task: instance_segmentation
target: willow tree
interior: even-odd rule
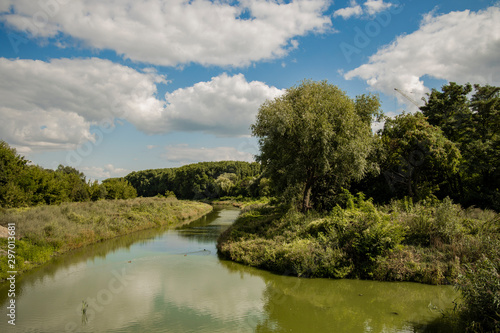
[[[259,140],[260,152],[256,159],[263,164],[265,175],[271,179],[275,191],[284,194],[285,199],[290,202],[294,198],[300,198],[298,204],[303,211],[310,209],[315,203],[311,202],[312,194],[318,184],[327,182],[329,186],[339,189],[353,180],[360,180],[370,168],[367,158],[372,148],[373,136],[371,130],[372,117],[378,113],[380,104],[376,96],[361,96],[354,100],[336,86],[324,81],[318,82],[306,80],[299,85],[288,89],[283,95],[265,103],[259,108],[256,123],[251,126],[252,132]]]

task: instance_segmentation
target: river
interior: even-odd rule
[[[58,258],[51,263],[26,273],[16,281],[16,327],[7,324],[8,288],[6,284],[0,286],[1,319],[0,332],[236,332],[421,332],[428,322],[441,316],[440,310],[451,307],[456,294],[451,286],[433,286],[411,283],[388,283],[354,280],[308,279],[277,275],[257,269],[218,259],[215,244],[218,234],[231,225],[239,213],[238,209],[225,207],[187,225],[174,229],[147,230],[87,247]],[[88,305],[84,314],[82,300]]]

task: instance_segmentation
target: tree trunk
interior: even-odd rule
[[[306,212],[313,207],[311,206],[310,202],[310,198],[314,181],[314,169],[313,169],[309,171],[309,175],[306,180],[305,187],[304,185],[304,190],[302,204],[302,212]]]
[[[310,198],[312,187],[313,186],[309,186],[307,182],[306,183],[303,196],[302,208],[302,212],[304,212],[304,213],[310,209]]]

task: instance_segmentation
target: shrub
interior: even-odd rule
[[[457,286],[461,293],[463,298],[461,313],[462,320],[464,321],[467,330],[483,332],[500,331],[500,264],[498,260],[494,262],[484,256],[481,260],[474,264],[466,265],[465,273],[459,277],[459,282]]]

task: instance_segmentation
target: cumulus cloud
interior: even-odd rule
[[[390,3],[386,3],[382,0],[367,0],[364,5],[366,9],[365,9],[368,15],[374,15],[385,10],[386,10],[392,6],[394,6]]]
[[[94,0],[59,0],[34,2],[30,0],[4,0],[0,9],[0,19],[12,28],[29,34],[35,37],[49,37],[71,36],[81,41],[87,46],[98,49],[111,49],[128,59],[159,65],[172,66],[194,62],[204,65],[244,66],[256,61],[282,57],[297,45],[294,37],[301,36],[311,32],[324,32],[331,28],[331,19],[324,13],[329,5],[329,0],[293,0],[288,3],[272,0],[242,0],[235,4],[223,1],[196,0],[192,1],[176,0],[124,0],[119,2]]]
[[[352,6],[344,8],[339,9],[334,12],[334,17],[340,16],[344,18],[345,19],[347,19],[353,16],[360,16],[363,14],[363,10],[361,6],[356,3],[356,1],[351,1],[350,5]]]
[[[260,104],[281,94],[283,91],[259,81],[248,82],[242,74],[231,76],[223,73],[207,82],[200,82],[190,87],[179,89],[166,94],[165,99],[157,99],[157,84],[166,83],[166,78],[151,70],[138,71],[128,67],[97,58],[81,59],[55,59],[48,62],[33,60],[11,60],[0,57],[0,116],[2,120],[0,127],[1,138],[25,152],[54,149],[73,149],[88,141],[101,141],[102,137],[94,135],[92,126],[102,125],[108,131],[112,129],[113,124],[121,119],[126,120],[147,134],[166,133],[176,131],[200,131],[220,136],[244,136],[249,134],[249,126],[253,122]]]
[[[163,103],[154,97],[157,83],[164,82],[165,78],[152,72],[142,73],[128,67],[97,58],[83,59],[55,59],[49,62],[33,60],[11,60],[0,57],[0,98],[2,102],[0,106],[0,130],[3,139],[16,146],[37,149],[71,149],[82,143],[95,140],[95,136],[91,134],[90,127],[106,120],[112,123],[114,118],[124,118],[132,121],[153,121],[162,115]]]
[[[177,163],[183,165],[195,162],[212,161],[228,161],[232,160],[252,162],[254,161],[253,155],[247,152],[242,152],[233,147],[198,148],[192,147],[186,144],[181,144],[177,145],[170,145],[165,148],[165,158],[170,162]]]
[[[113,164],[108,164],[103,167],[80,167],[79,170],[83,172],[88,178],[96,180],[103,180],[108,178],[121,177],[126,176],[131,171],[123,168],[116,168]]]
[[[424,17],[418,30],[410,34],[397,37],[394,42],[382,48],[376,53],[370,57],[367,63],[344,74],[345,79],[360,78],[365,80],[372,89],[390,95],[395,95],[394,88],[398,88],[403,91],[412,93],[412,97],[418,101],[429,89],[424,85],[423,76],[461,83],[467,82],[498,85],[500,80],[500,7],[495,6],[476,12],[467,10],[438,15],[431,12]],[[395,96],[403,103],[409,104],[405,98],[399,94]]]
[[[353,17],[359,17],[365,14],[372,16],[378,13],[386,10],[395,5],[391,3],[387,3],[382,0],[367,0],[363,5],[363,7],[357,4],[355,0],[350,1],[350,7],[343,8],[339,9],[334,12],[334,17],[340,16],[345,19]]]
[[[272,99],[282,94],[285,91],[267,85],[259,81],[248,82],[242,74],[230,76],[224,73],[206,82],[200,82],[190,87],[181,88],[165,95],[167,105],[164,119],[164,124],[160,124],[158,131],[165,131],[165,127],[168,131],[191,131],[196,130],[220,136],[240,136],[249,134],[249,125],[254,122],[259,106],[266,100]]]

